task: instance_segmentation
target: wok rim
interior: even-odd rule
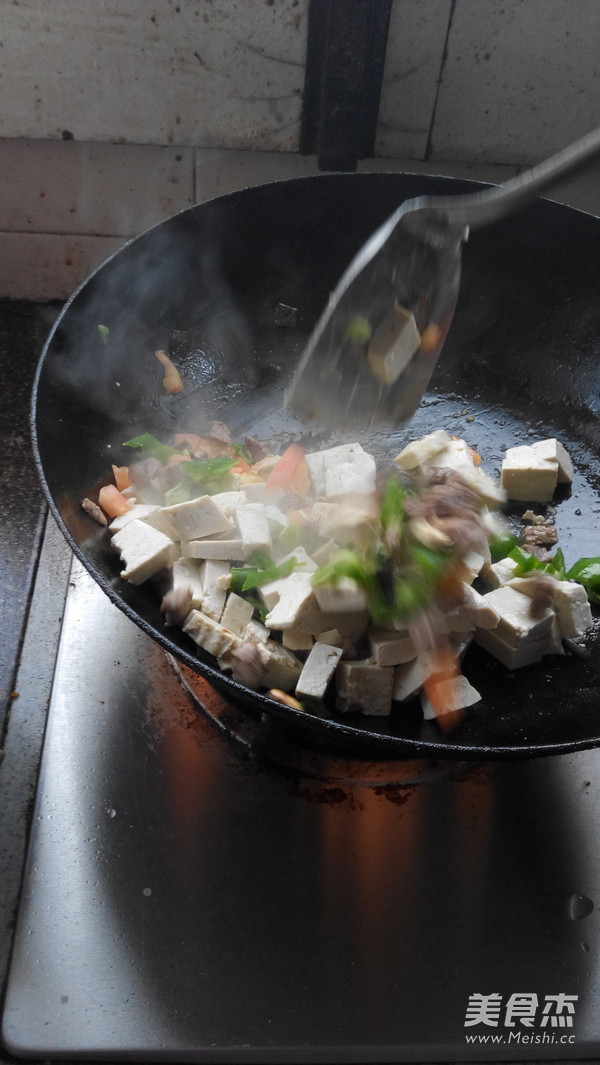
[[[34,376],[30,409],[30,430],[35,467],[49,510],[74,555],[111,602],[133,623],[167,652],[210,683],[222,696],[233,699],[244,712],[268,714],[302,732],[304,740],[313,733],[333,742],[351,741],[353,754],[359,757],[397,759],[428,757],[448,761],[506,761],[548,757],[594,749],[600,746],[600,735],[554,743],[510,744],[453,743],[445,739],[434,740],[380,733],[366,728],[358,729],[342,720],[324,717],[302,711],[247,688],[222,671],[198,659],[193,653],[174,643],[169,636],[142,617],[95,567],[69,529],[54,498],[45,474],[38,437],[37,414],[40,380],[56,334],[77,299],[123,252],[149,237],[160,228],[215,202],[223,202],[260,188],[293,185],[337,178],[338,174],[322,174],[288,178],[244,187],[197,203],[178,211],[124,242],[90,273],[74,290],[64,303],[43,345]],[[392,176],[414,180],[426,178],[474,189],[490,187],[493,183],[446,175],[398,171]],[[545,197],[538,197],[557,209],[578,214],[600,223],[599,217]],[[371,171],[343,176],[355,178],[391,177],[388,171]],[[369,721],[368,715],[360,715],[362,721]]]

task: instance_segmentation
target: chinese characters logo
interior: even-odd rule
[[[480,1032],[501,1027],[508,1030],[505,1035],[477,1035],[466,1039],[470,1042],[574,1042],[574,1036],[567,1034],[564,1030],[573,1028],[573,1022],[578,995],[561,993],[539,996],[535,993],[513,993],[505,998],[499,993],[484,994],[474,993],[469,996],[464,1023],[465,1028],[479,1027]],[[540,1028],[545,1032],[534,1032],[534,1027]],[[557,1030],[563,1030],[562,1036]]]

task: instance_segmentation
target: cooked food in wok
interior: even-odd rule
[[[484,471],[479,454],[464,441],[441,428],[411,442],[382,470],[358,441],[309,452],[293,442],[280,456],[252,438],[235,444],[222,422],[210,427],[206,435],[176,434],[168,446],[146,432],[124,443],[134,456],[129,466],[113,467],[114,482],[101,487],[97,501],[84,500],[84,509],[103,524],[110,520],[111,543],[123,562],[122,578],[135,585],[155,581],[166,625],[177,625],[240,683],[294,707],[319,712],[330,702],[340,714],[355,710],[367,716],[388,717],[394,705],[419,702],[423,716],[447,728],[482,699],[460,663],[472,641],[491,654],[510,671],[538,662],[546,655],[564,655],[563,641],[580,638],[593,624],[588,596],[597,601],[600,588],[600,559],[582,558],[567,568],[554,522],[527,509],[518,536],[501,514],[506,499],[551,502],[558,484],[570,484],[574,471],[566,450],[555,437],[506,450],[500,482]]]

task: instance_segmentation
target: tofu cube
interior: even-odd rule
[[[282,631],[282,642],[283,646],[294,652],[305,651],[310,651],[315,642],[315,638],[313,634],[300,631],[296,629]]]
[[[306,697],[322,699],[337,667],[343,653],[341,648],[325,644],[317,641],[312,648],[302,668],[296,687],[296,694],[299,698]]]
[[[321,536],[338,544],[346,544],[350,542],[360,547],[367,547],[374,542],[378,533],[378,505],[375,495],[362,495],[349,496],[342,502],[316,501],[311,510],[311,520],[316,521]]]
[[[227,580],[230,576],[230,562],[218,560],[206,560],[202,567],[203,594],[200,609],[213,620],[220,621],[225,604],[228,590]]]
[[[582,585],[568,581],[558,581],[555,589],[553,598],[554,606],[557,616],[561,637],[574,638],[584,634],[594,624],[590,606],[585,589]]]
[[[504,558],[483,568],[481,575],[484,582],[488,588],[495,589],[509,582],[514,576],[515,572],[518,567],[518,563],[510,558]]]
[[[333,500],[349,495],[370,494],[374,493],[376,486],[376,464],[374,458],[358,445],[343,445],[339,448],[331,450],[337,453],[328,455],[325,464],[325,494],[328,499]]]
[[[285,691],[293,690],[298,680],[302,668],[300,662],[294,654],[273,639],[256,643],[263,668],[263,674],[262,683],[265,688],[275,688]]]
[[[394,670],[392,697],[395,701],[403,702],[411,699],[418,694],[427,678],[435,667],[435,659],[432,652],[423,652],[411,661],[397,665]]]
[[[270,530],[264,504],[259,502],[257,503],[248,503],[235,509],[235,518],[242,542],[243,554],[244,559],[249,558],[254,551],[260,551],[272,557],[272,544]]]
[[[253,616],[254,610],[253,606],[246,600],[235,593],[228,594],[220,620],[222,625],[238,636],[243,637],[249,623]]]
[[[486,650],[496,658],[509,670],[514,670],[540,661],[549,651],[549,633],[536,640],[519,643],[508,639],[505,634],[497,629],[489,630],[480,629],[475,631],[475,640],[477,644]]]
[[[520,642],[528,641],[532,642],[545,636],[549,633],[551,627],[553,612],[551,608],[546,608],[540,616],[532,616],[531,609],[531,598],[507,584],[497,589],[487,593],[483,597],[487,605],[493,608],[499,616],[499,621],[497,629],[501,637],[515,645]]]
[[[484,595],[501,617],[499,623],[494,629],[477,628],[475,632],[475,641],[492,654],[509,669],[515,669],[539,661],[545,654],[557,653],[556,628],[556,615],[550,607],[545,608],[541,616],[531,616],[531,597],[509,585],[505,585]]]
[[[584,634],[593,625],[593,617],[585,588],[576,582],[566,581],[556,579],[552,583],[552,603],[557,616],[558,626],[560,637],[575,638]],[[510,586],[529,596],[533,596],[537,593],[538,583],[535,577],[516,578],[510,582]]]
[[[368,716],[390,716],[391,707],[394,672],[393,667],[380,667],[371,662],[360,660],[339,663],[336,673],[336,707],[341,713],[358,711]]]
[[[573,467],[571,459],[563,445],[555,438],[549,438],[537,442],[531,445],[532,449],[539,458],[553,463],[556,462],[558,466],[558,472],[557,477],[558,483],[571,483],[573,479]]]
[[[416,469],[418,466],[430,463],[444,448],[449,443],[451,438],[445,430],[439,429],[419,439],[410,442],[396,457],[394,461],[401,469],[408,471]]]
[[[416,658],[417,652],[413,642],[407,631],[395,632],[374,628],[368,634],[369,645],[372,657],[378,666],[393,666],[411,661]]]
[[[421,703],[424,719],[429,720],[434,719],[439,716],[465,709],[472,706],[481,701],[481,695],[462,674],[432,686],[432,693],[437,693],[436,704],[442,703],[443,709],[435,712],[429,697],[423,691],[421,694]]]
[[[319,606],[324,613],[351,613],[363,611],[367,608],[366,594],[353,578],[341,577],[334,583],[317,585],[314,589],[314,593]]]
[[[256,618],[252,618],[249,622],[243,635],[244,642],[245,641],[256,643],[266,642],[270,636],[270,632],[265,625]]]
[[[345,444],[305,455],[315,495],[333,499],[351,493],[371,493],[375,491],[376,483],[376,469],[375,460],[357,443]]]
[[[421,339],[413,313],[398,305],[394,305],[375,331],[369,343],[367,355],[369,366],[374,376],[384,384],[392,384],[396,381],[413,357],[419,350]]]
[[[229,539],[225,540],[208,538],[193,540],[181,540],[181,550],[184,557],[193,559],[216,560],[234,562],[240,562],[244,560],[244,551],[241,539]]]
[[[179,536],[183,540],[190,541],[220,533],[224,533],[233,528],[233,522],[211,496],[205,495],[195,499],[164,508],[167,514],[171,516]]]
[[[506,492],[495,480],[482,470],[481,465],[475,465],[472,450],[464,440],[459,438],[449,440],[445,447],[432,460],[431,465],[435,467],[441,467],[455,470],[466,481],[482,502],[495,509],[506,501]]]
[[[135,585],[141,584],[152,577],[162,569],[171,565],[176,555],[176,546],[170,538],[140,519],[134,519],[113,536],[111,542],[114,548],[119,552],[125,567],[121,573],[121,577]]]
[[[189,588],[192,594],[192,607],[196,609],[200,609],[202,605],[202,601],[204,592],[201,567],[198,563],[190,559],[182,558],[175,561],[172,568],[173,578],[173,589]]]
[[[319,632],[328,627],[317,601],[311,583],[310,574],[295,572],[277,582],[278,600],[266,616],[266,625],[274,630],[298,629],[305,632]],[[265,587],[261,590],[264,596]]]
[[[538,452],[532,445],[522,445],[507,449],[502,465],[501,483],[510,500],[548,502],[552,500],[557,485],[559,465],[557,458],[550,453]]]
[[[481,595],[471,586],[465,583],[463,585],[464,603],[464,607],[472,627],[486,628],[494,628],[500,623],[500,615],[496,607],[490,601],[488,595]]]
[[[240,638],[200,611],[192,609],[182,629],[201,647],[216,658],[220,658],[226,655],[239,646],[242,642]]]
[[[151,513],[160,508],[155,504],[133,504],[128,511],[123,514],[116,517],[110,522],[109,527],[111,534],[118,532],[133,520],[137,519],[143,520]],[[177,539],[177,537],[172,537],[172,539]]]

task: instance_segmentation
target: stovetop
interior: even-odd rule
[[[362,763],[312,754],[289,759],[290,744],[264,741],[264,729],[237,714],[233,740],[222,731],[228,705],[172,661],[112,605],[77,562],[72,565],[52,524],[46,537],[22,656],[13,737],[23,759],[40,719],[62,613],[61,587],[66,598],[44,745],[4,1009],[3,1040],[15,1057],[223,1062],[368,1062],[562,1059],[595,1057],[600,1047],[597,962],[599,876],[596,831],[600,802],[600,751],[514,763],[453,764],[422,761]]]

